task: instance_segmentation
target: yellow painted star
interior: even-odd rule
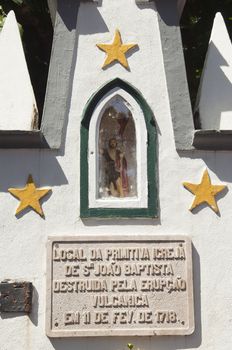
[[[11,188],[8,189],[9,192],[18,199],[20,200],[20,203],[16,211],[16,215],[23,211],[25,209],[29,207],[35,210],[35,212],[36,212],[42,216],[44,216],[44,214],[40,204],[39,200],[45,196],[52,189],[37,189],[31,175],[29,175],[27,182],[26,187],[21,189]]]
[[[138,45],[136,44],[122,44],[121,35],[119,31],[120,30],[116,30],[114,39],[112,44],[97,44],[97,47],[105,52],[106,52],[107,56],[102,68],[103,68],[115,61],[117,61],[126,68],[130,68],[129,67],[125,54],[131,49]]]
[[[217,204],[215,200],[215,196],[227,187],[224,185],[212,185],[211,182],[209,175],[207,170],[205,170],[200,184],[194,184],[185,182],[183,183],[184,187],[194,194],[195,198],[190,209],[191,210],[192,210],[198,206],[203,203],[207,203],[216,213],[219,213],[219,210]]]

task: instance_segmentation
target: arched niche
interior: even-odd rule
[[[156,161],[156,130],[152,112],[141,94],[129,84],[119,79],[115,79],[104,86],[91,97],[85,109],[81,125],[81,162],[80,166],[81,172],[81,217],[157,217]]]

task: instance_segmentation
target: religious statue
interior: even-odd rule
[[[137,198],[137,157],[136,153],[137,149],[136,142],[136,134],[135,125],[131,110],[132,108],[126,100],[119,95],[117,95],[110,99],[103,110],[98,131],[97,173],[96,171],[97,181],[97,189],[96,194],[99,199],[110,199],[114,198],[122,199]]]
[[[128,196],[128,188],[127,165],[127,161],[124,154],[121,150],[117,148],[117,142],[116,138],[110,138],[108,144],[108,148],[102,150],[102,154],[104,158],[105,162],[105,184],[108,189],[110,195],[114,197],[120,197],[122,198]]]

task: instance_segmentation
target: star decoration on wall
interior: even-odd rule
[[[35,184],[31,175],[29,175],[26,186],[27,187],[19,189],[13,188],[9,188],[8,191],[14,196],[21,201],[16,211],[16,215],[17,215],[27,208],[31,208],[37,213],[44,218],[44,214],[40,204],[40,199],[47,195],[50,190],[52,189],[48,188],[36,188]]]
[[[137,46],[137,44],[123,44],[122,42],[121,35],[119,30],[115,30],[115,36],[112,44],[97,44],[97,47],[103,51],[107,54],[107,56],[103,65],[102,68],[104,68],[112,63],[112,62],[117,61],[123,66],[128,69],[129,67],[127,59],[125,54],[131,49]]]
[[[190,209],[191,211],[195,208],[203,203],[207,203],[216,213],[219,213],[219,209],[216,202],[215,197],[215,196],[226,188],[226,186],[224,185],[212,185],[211,182],[207,169],[206,169],[203,174],[200,184],[194,184],[186,182],[183,183],[184,187],[189,190],[189,191],[195,195],[195,198]]]

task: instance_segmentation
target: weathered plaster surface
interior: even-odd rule
[[[68,2],[57,0],[57,12],[55,22],[52,51],[48,78],[46,95],[42,120],[41,130],[50,148],[57,149],[61,147],[61,141],[66,120],[70,101],[70,94],[72,74],[75,63],[75,53],[77,36],[76,29],[76,25],[79,6],[79,1],[72,0]]]
[[[78,49],[74,55],[75,73],[70,85],[71,101],[64,134],[63,145],[60,151],[37,150],[0,150],[0,235],[0,274],[1,278],[21,279],[33,282],[35,290],[32,316],[9,317],[3,314],[0,319],[0,328],[1,350],[64,350],[103,350],[126,349],[127,342],[134,343],[136,349],[155,350],[199,349],[204,350],[231,350],[231,292],[232,288],[231,269],[232,262],[231,247],[231,220],[232,156],[231,152],[176,152],[163,63],[157,14],[153,4],[143,9],[137,6],[133,0],[128,0],[125,13],[125,0],[104,0],[100,8],[90,3],[81,3],[78,24]],[[124,337],[77,339],[62,339],[50,340],[45,336],[46,244],[48,236],[91,235],[118,235],[125,234],[133,236],[143,234],[154,236],[161,234],[186,234],[193,240],[193,261],[196,329],[194,334],[189,336],[151,337]],[[103,220],[91,219],[82,221],[79,217],[79,134],[82,112],[89,97],[103,84],[117,76],[128,81],[141,91],[154,112],[158,127],[159,157],[159,188],[160,218],[156,220]],[[224,193],[218,200],[221,216],[217,216],[210,208],[205,207],[191,214],[188,209],[192,202],[192,194],[185,190],[181,184],[185,181],[197,183],[207,166],[212,183],[228,184],[228,193]],[[42,204],[46,220],[41,219],[37,214],[31,211],[17,219],[14,215],[18,203],[7,191],[9,187],[23,187],[30,173],[38,187],[52,187],[53,195],[45,199]],[[118,64],[106,70],[100,70],[105,55],[96,48],[96,42],[110,41],[117,26],[127,41],[139,43],[140,50],[128,58],[131,72],[127,71]]]
[[[187,150],[192,148],[192,144],[194,132],[193,120],[187,82],[182,47],[181,35],[179,27],[179,14],[178,7],[180,4],[175,0],[168,0],[166,1],[156,1],[157,5],[160,31],[165,69],[172,119],[176,148],[179,150]]]

